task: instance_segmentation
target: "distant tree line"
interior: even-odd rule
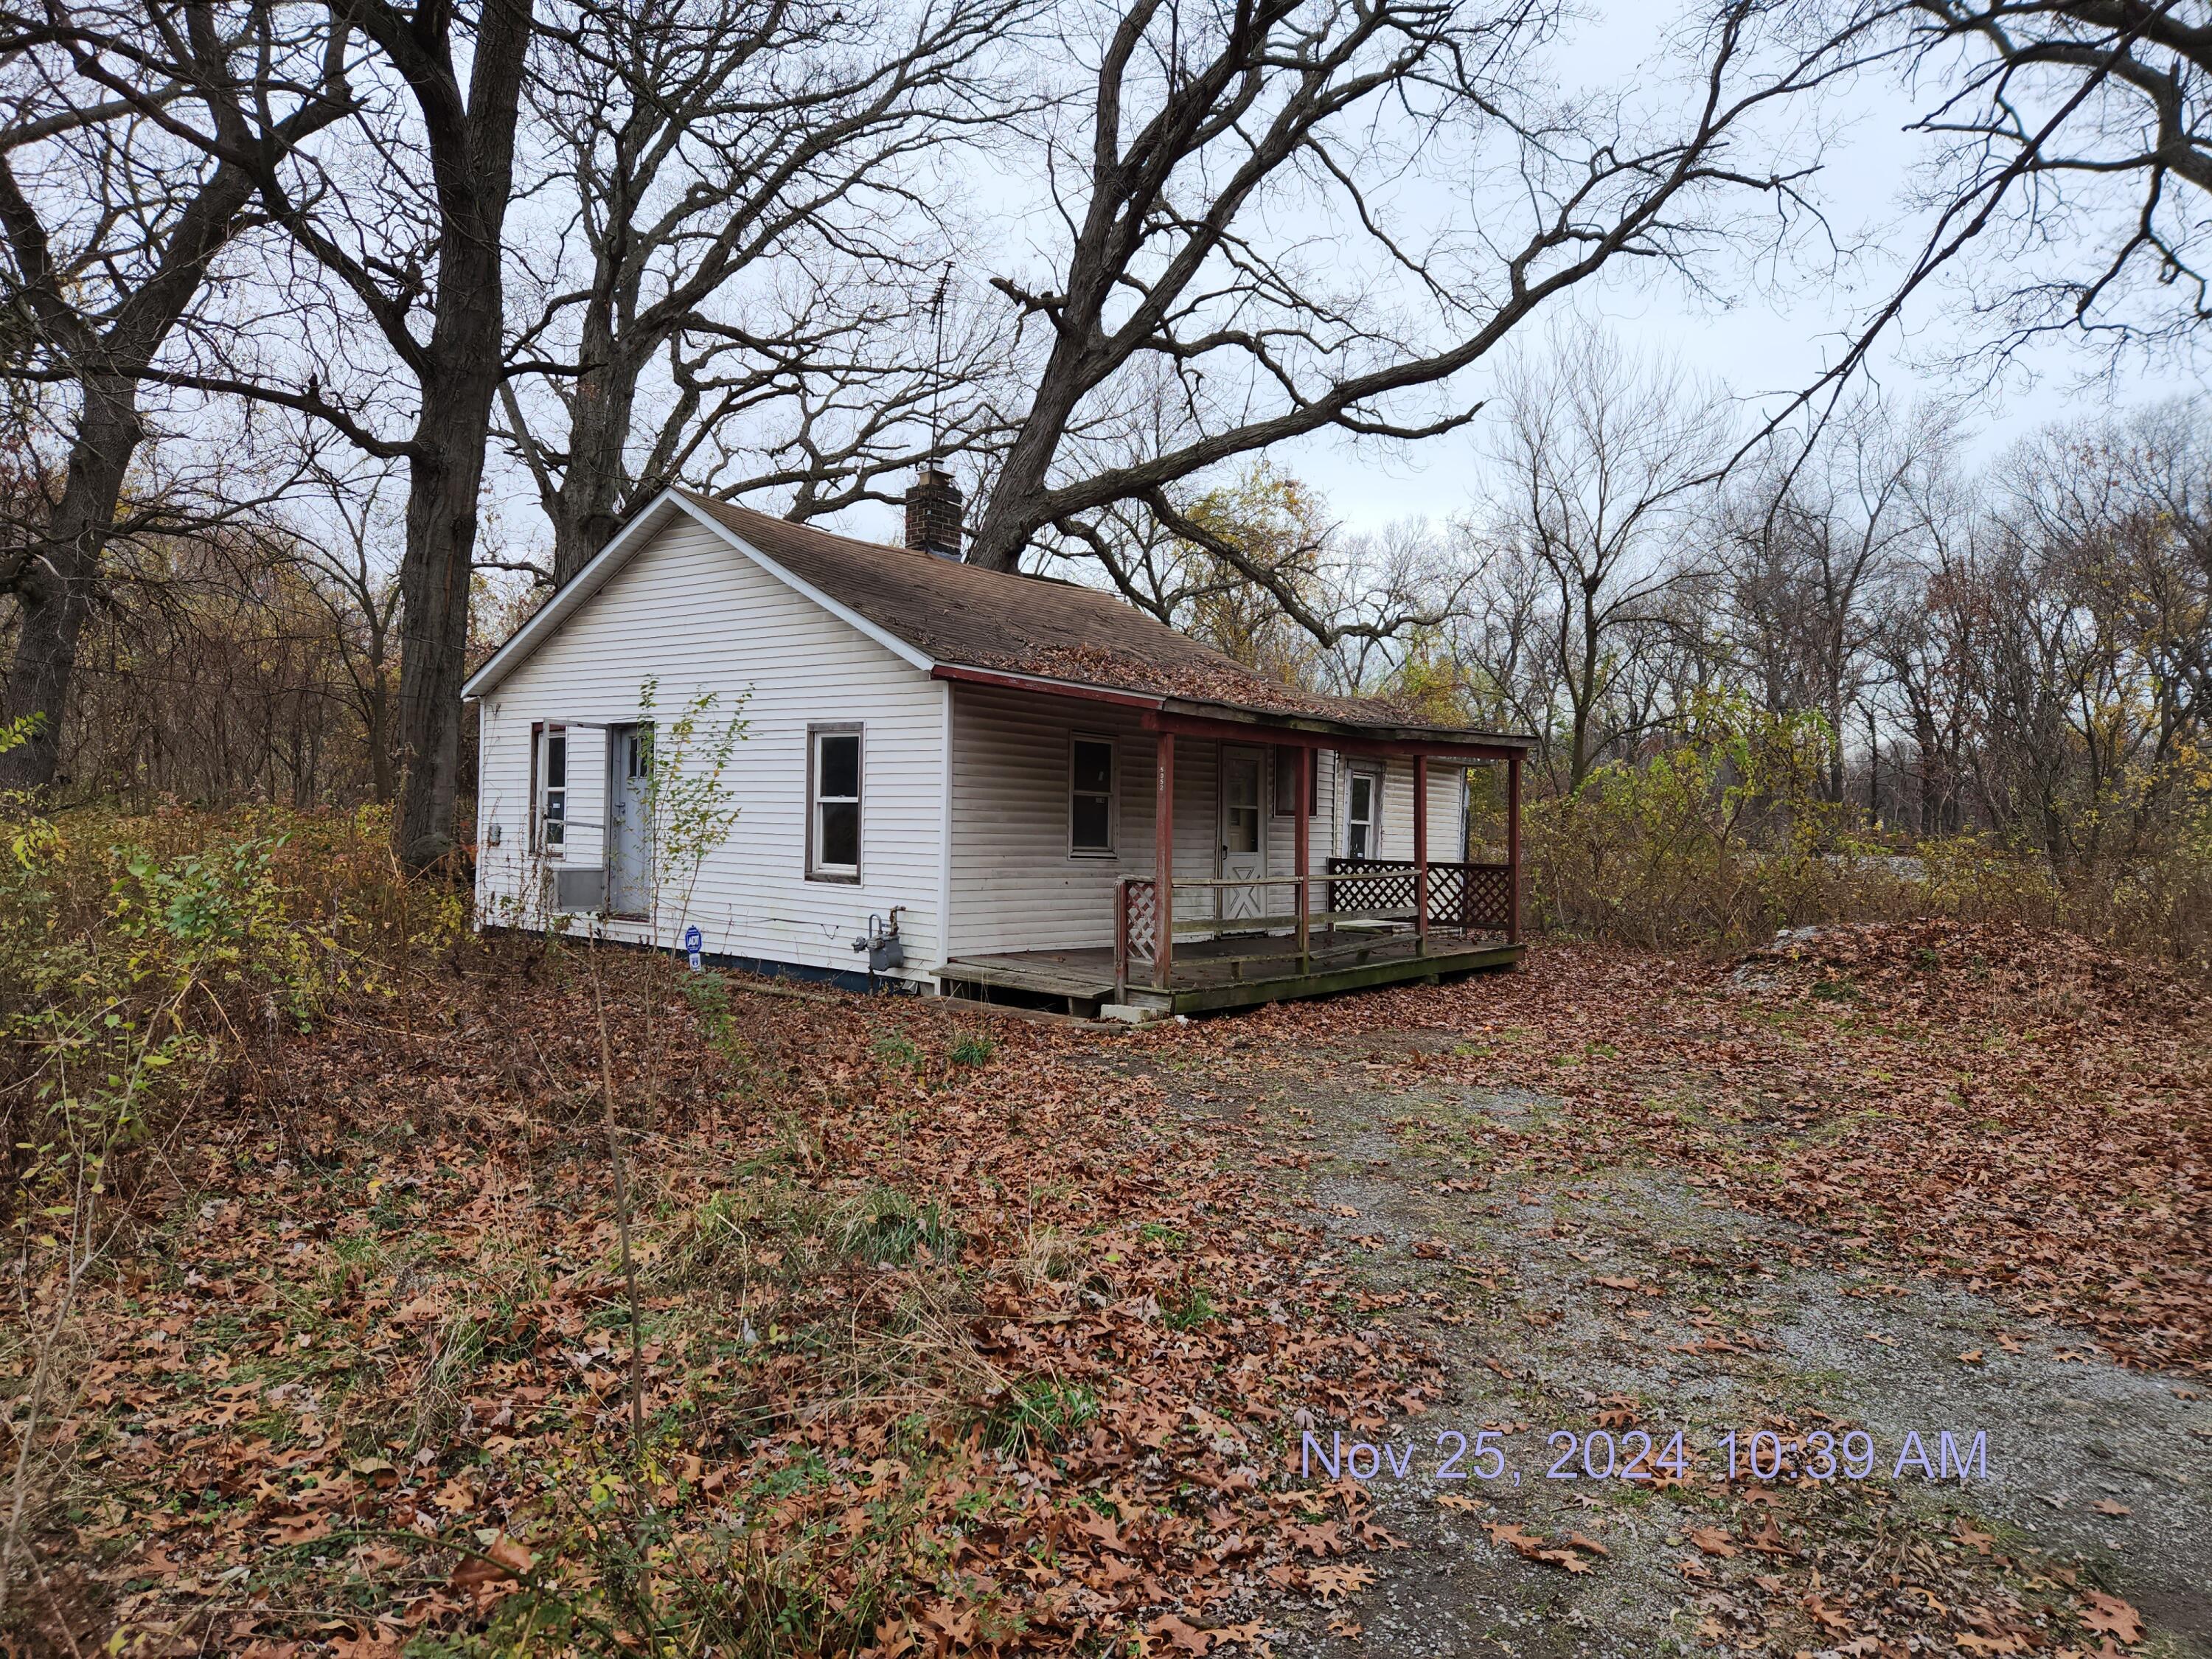
[[[1633,738],[1716,647],[1642,645],[1668,608],[1722,603],[1751,640],[1778,606],[1825,605],[1823,629],[1758,643],[1772,697],[1811,697],[1838,724],[1861,707],[1869,663],[1928,709],[1910,741],[1939,817],[2013,801],[1952,741],[1961,699],[2027,694],[1952,685],[1951,639],[1860,638],[1869,595],[1895,592],[1894,503],[1856,552],[1832,501],[1868,352],[1924,289],[2002,319],[1995,352],[2060,328],[2118,353],[2192,350],[2201,322],[2207,4],[1692,0],[1630,86],[1571,92],[1559,50],[1572,19],[1552,1],[1310,0],[58,0],[0,11],[0,626],[7,713],[33,732],[0,760],[0,787],[395,799],[397,849],[418,866],[449,852],[467,769],[459,692],[472,644],[524,584],[565,580],[641,501],[678,480],[807,518],[896,498],[918,465],[951,465],[969,487],[973,559],[999,569],[1060,561],[1145,604],[1200,605],[1367,674],[1434,651],[1471,660],[1483,640],[1500,705],[1543,719],[1567,787]],[[1926,237],[1829,374],[1747,449],[1650,386],[1638,494],[1580,523],[1570,459],[1594,368],[1538,364],[1530,341],[1595,280],[1626,269],[1719,293],[1833,242],[1817,196],[1826,102],[1878,76],[1927,100]],[[1492,399],[1512,404],[1501,521],[1442,578],[1419,538],[1314,556],[1310,526],[1254,539],[1222,494],[1282,444],[1326,431],[1394,446],[1463,442]],[[2005,560],[2049,578],[2054,530],[2004,553],[1946,517],[1948,592],[1995,593]],[[1736,482],[1696,570],[1654,556],[1720,473]],[[2037,672],[2075,670],[2072,636],[2021,647]],[[496,508],[532,500],[544,532]]]

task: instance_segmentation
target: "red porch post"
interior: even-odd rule
[[[1312,749],[1302,744],[1297,747],[1297,761],[1294,811],[1295,814],[1294,848],[1297,913],[1297,934],[1301,973],[1310,970],[1310,823],[1314,757]]]
[[[1517,751],[1508,757],[1507,844],[1509,873],[1508,943],[1519,943],[1521,939],[1522,896],[1521,867],[1521,790],[1522,757]]]
[[[1428,847],[1427,825],[1428,806],[1427,757],[1424,753],[1413,757],[1413,787],[1414,890],[1416,917],[1417,951],[1425,954],[1428,933]]]
[[[1168,731],[1158,733],[1156,745],[1155,846],[1155,962],[1158,985],[1165,989],[1170,984],[1173,944],[1174,904],[1172,878],[1174,800],[1175,735]]]

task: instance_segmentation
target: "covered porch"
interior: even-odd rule
[[[1520,801],[1524,744],[1471,733],[1362,733],[1340,724],[1215,717],[1152,707],[1139,719],[1152,738],[1150,799],[1141,801],[1152,871],[1113,878],[1111,945],[1079,938],[1049,947],[956,951],[937,971],[948,994],[1142,1017],[1202,1012],[1510,966],[1522,953]],[[1189,762],[1272,744],[1283,793],[1299,804],[1316,800],[1316,769],[1326,758],[1340,784],[1372,768],[1378,786],[1374,835],[1380,836],[1380,783],[1395,776],[1395,811],[1411,805],[1411,857],[1366,856],[1358,836],[1342,850],[1313,847],[1316,828],[1332,839],[1339,816],[1359,811],[1358,802],[1279,817],[1271,856],[1241,860],[1238,816],[1249,786],[1218,763],[1196,775],[1200,801],[1184,803],[1182,848],[1176,847],[1178,739]],[[1503,848],[1492,844],[1490,860],[1431,858],[1431,764],[1442,809],[1464,785],[1455,775],[1483,763],[1504,771]],[[1218,852],[1190,845],[1191,806],[1220,824]],[[1469,850],[1456,812],[1436,826],[1445,845]]]

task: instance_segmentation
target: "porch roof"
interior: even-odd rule
[[[1532,745],[1529,736],[1425,724],[1384,698],[1328,696],[1287,687],[1188,637],[1104,591],[1049,578],[989,570],[920,552],[837,535],[686,490],[684,501],[761,556],[927,659],[939,678],[1016,684],[1042,694],[1111,701],[1146,708],[1149,724],[1168,726],[1209,723],[1419,746],[1521,750]]]

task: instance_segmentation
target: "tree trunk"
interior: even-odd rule
[[[130,464],[143,434],[134,378],[103,378],[88,381],[63,493],[18,590],[19,638],[6,686],[9,717],[37,716],[37,727],[27,741],[0,755],[0,787],[44,791],[57,782],[64,718],[82,630],[101,572],[104,551]]]
[[[372,797],[378,805],[388,805],[396,799],[398,781],[392,750],[390,691],[385,678],[385,663],[380,651],[371,663],[376,678],[365,703],[365,721],[370,755]]]
[[[522,71],[532,29],[532,0],[495,0],[484,6],[473,50],[465,116],[451,100],[450,59],[422,71],[432,95],[422,99],[444,228],[439,242],[435,317],[421,377],[422,403],[410,454],[410,494],[400,581],[403,613],[398,731],[404,773],[393,842],[402,862],[417,870],[438,863],[454,849],[460,726],[477,514],[492,411],[503,370],[502,241],[510,198]]]
[[[554,574],[556,583],[567,583],[612,538],[622,520],[625,483],[623,451],[630,428],[641,365],[615,355],[611,331],[606,330],[595,356],[587,325],[586,343],[579,354],[582,361],[599,364],[579,377],[571,401],[568,460],[551,512],[554,523]]]
[[[982,515],[966,552],[966,562],[990,570],[1015,571],[1032,535],[1042,526],[1042,506],[1047,497],[1049,471],[1061,438],[1085,387],[1079,371],[1082,352],[1063,335],[1040,378],[1033,404],[994,481]]]
[[[465,678],[473,552],[489,422],[497,379],[501,341],[495,286],[487,329],[439,328],[447,347],[438,354],[442,371],[425,386],[406,516],[406,546],[400,573],[403,611],[398,736],[405,775],[394,842],[403,862],[419,869],[436,863],[453,849],[461,690]]]

